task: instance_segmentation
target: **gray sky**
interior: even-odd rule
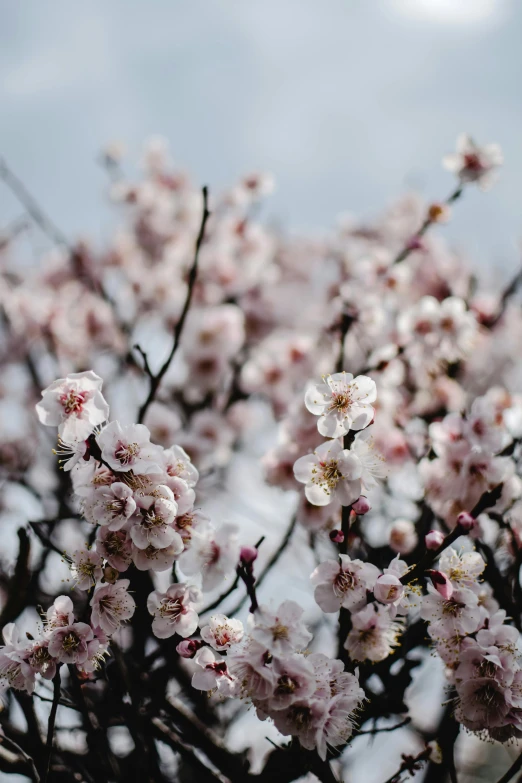
[[[99,149],[108,141],[121,138],[136,157],[145,138],[157,132],[169,138],[175,160],[192,172],[195,179],[217,188],[250,170],[267,169],[274,173],[278,186],[265,211],[293,230],[313,232],[331,226],[340,212],[352,211],[367,217],[376,213],[411,184],[435,199],[450,191],[452,178],[440,168],[440,156],[452,149],[457,133],[470,130],[479,142],[499,141],[507,159],[499,182],[490,193],[471,192],[457,208],[448,234],[484,266],[500,268],[504,278],[517,266],[522,225],[520,186],[522,179],[522,106],[520,84],[522,73],[522,3],[511,0],[121,0],[78,2],[67,0],[0,0],[0,104],[1,108],[0,151],[67,233],[85,232],[99,241],[108,235],[113,221],[104,194],[105,177],[95,161]],[[0,193],[0,218],[5,222],[18,213],[12,201]]]

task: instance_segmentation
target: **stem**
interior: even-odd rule
[[[54,688],[53,693],[53,699],[49,718],[46,745],[46,762],[44,766],[44,770],[43,783],[47,783],[51,768],[55,723],[60,696],[61,684],[60,665],[58,665],[53,681]]]
[[[508,783],[513,777],[516,773],[522,769],[522,752],[505,774],[496,782],[499,783]]]
[[[138,422],[142,423],[150,405],[154,400],[160,384],[170,365],[177,351],[185,322],[190,306],[197,275],[199,253],[204,239],[205,229],[210,213],[208,209],[208,189],[205,185],[202,190],[203,200],[203,211],[199,231],[196,241],[194,259],[189,272],[187,293],[181,314],[175,328],[173,344],[169,355],[156,375],[151,372],[147,357],[144,351],[137,347],[144,361],[144,369],[148,376],[150,383],[148,396],[139,411]]]
[[[422,237],[433,224],[438,221],[428,215],[417,232],[413,235],[412,239],[418,239]],[[397,264],[405,260],[415,248],[409,242],[398,254],[394,259],[393,264]],[[459,183],[458,187],[447,197],[444,203],[448,206],[457,200],[462,195],[463,189],[462,183]]]

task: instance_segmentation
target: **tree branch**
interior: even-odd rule
[[[199,253],[203,243],[206,225],[210,214],[208,207],[208,189],[205,185],[202,190],[203,200],[203,211],[199,231],[196,241],[194,259],[190,269],[187,284],[187,292],[183,308],[179,319],[175,327],[173,344],[169,355],[157,374],[152,373],[145,353],[141,348],[137,347],[145,362],[145,371],[149,378],[149,393],[139,411],[138,422],[142,423],[150,405],[154,400],[159,387],[164,376],[168,370],[178,348],[185,322],[190,306],[197,275]]]

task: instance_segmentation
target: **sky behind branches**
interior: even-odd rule
[[[430,198],[442,198],[451,189],[451,177],[439,167],[441,155],[450,150],[459,131],[470,130],[480,142],[498,141],[505,150],[506,165],[492,193],[470,192],[455,209],[455,218],[447,233],[491,273],[494,268],[504,280],[519,262],[522,225],[520,190],[522,179],[522,104],[520,96],[522,5],[514,0],[272,0],[93,0],[85,4],[54,0],[13,3],[3,0],[0,55],[0,152],[30,187],[62,229],[71,235],[82,231],[99,241],[108,237],[115,218],[105,198],[106,177],[96,161],[98,150],[107,142],[120,138],[137,159],[144,139],[157,132],[170,139],[174,160],[215,189],[231,182],[243,173],[258,169],[272,170],[279,186],[264,211],[290,230],[314,232],[330,227],[340,213],[351,212],[367,217],[378,214],[394,197],[413,186]],[[0,216],[5,224],[18,213],[13,200],[0,193]]]

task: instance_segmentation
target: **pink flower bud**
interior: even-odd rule
[[[358,515],[363,515],[367,513],[371,510],[371,505],[365,496],[361,495],[352,505],[352,510]]]
[[[189,659],[194,657],[196,653],[203,645],[202,641],[187,639],[182,641],[177,645],[176,649],[181,657]]]
[[[374,595],[377,600],[384,604],[394,603],[401,598],[404,591],[404,587],[396,575],[388,573],[378,577],[374,587]]]
[[[453,586],[446,574],[438,570],[429,570],[428,573],[435,588],[440,595],[446,600],[450,599],[453,593]]]
[[[430,530],[425,537],[425,545],[428,550],[434,550],[438,549],[444,540],[444,535],[441,531],[435,530]]]
[[[249,546],[245,546],[241,548],[240,555],[240,559],[243,564],[248,565],[252,563],[257,559],[258,553],[257,548]]]
[[[470,513],[466,512],[461,512],[457,518],[457,524],[464,530],[468,531],[472,529],[476,524],[476,520]]]
[[[345,538],[344,534],[341,530],[335,529],[330,532],[329,536],[333,543],[343,543]]]
[[[416,236],[414,236],[410,238],[410,239],[407,243],[407,248],[410,250],[417,250],[425,248],[421,238],[422,237]]]

